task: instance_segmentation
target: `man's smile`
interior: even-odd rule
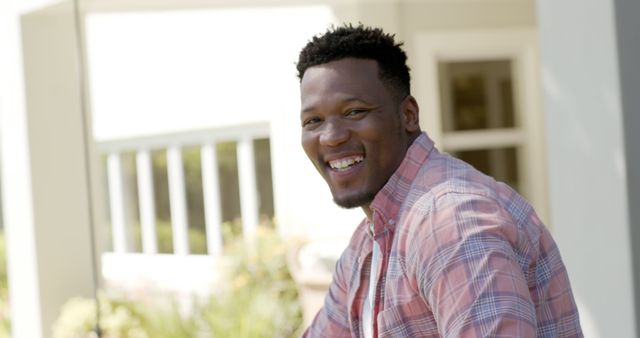
[[[350,156],[331,160],[327,162],[330,168],[337,171],[341,172],[346,171],[354,165],[363,161],[365,156],[359,155],[354,156]]]
[[[360,152],[351,152],[347,153],[341,152],[343,153],[329,155],[325,156],[323,160],[325,164],[325,177],[332,183],[327,182],[334,188],[338,188],[339,186],[346,187],[345,185],[351,185],[360,175],[362,169],[363,169],[366,162],[366,157],[364,153]]]

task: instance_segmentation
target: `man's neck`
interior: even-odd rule
[[[366,204],[366,205],[361,206],[361,208],[365,214],[369,222],[373,221],[372,218],[372,211],[370,208],[370,204]]]

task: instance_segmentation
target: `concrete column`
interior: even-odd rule
[[[7,242],[8,267],[13,337],[50,337],[52,324],[58,315],[62,304],[74,296],[92,297],[94,290],[90,221],[91,201],[85,147],[85,123],[82,117],[81,89],[75,24],[71,2],[64,2],[24,13],[2,2],[0,10],[7,9],[1,30],[9,39],[0,39],[2,75],[0,93],[2,164],[2,182]]]
[[[640,177],[639,154],[640,137],[637,132],[640,106],[638,91],[640,77],[637,63],[640,59],[638,37],[639,26],[637,19],[639,3],[634,0],[537,0],[541,53],[541,60],[545,107],[550,187],[551,219],[556,237],[568,269],[579,308],[586,337],[636,337],[637,303],[634,298],[633,266],[639,264],[640,242],[630,240],[632,234],[639,239],[640,201],[638,182]]]
[[[640,131],[640,95],[638,95],[640,87],[640,22],[637,18],[640,13],[640,1],[634,0],[616,0],[615,5],[617,41],[621,91],[621,106],[623,113],[623,119],[628,199],[629,211],[629,225],[631,234],[632,256],[634,272],[635,308],[635,314],[636,334],[640,334],[640,215]]]

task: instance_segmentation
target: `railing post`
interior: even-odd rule
[[[172,225],[173,243],[173,248],[174,254],[185,255],[189,254],[188,225],[184,178],[184,173],[182,157],[182,153],[179,146],[170,146],[167,150],[167,165],[169,185],[170,203]]]
[[[255,160],[253,143],[253,139],[249,137],[244,137],[238,141],[237,148],[238,172],[239,176],[240,194],[241,213],[243,229],[243,236],[246,240],[250,241],[254,239],[256,234],[258,222],[258,199],[255,169]]]
[[[157,245],[156,220],[155,213],[154,192],[152,166],[150,152],[146,149],[138,150],[136,157],[139,206],[142,237],[143,252],[147,254],[154,254],[158,252]]]
[[[201,149],[201,160],[204,207],[205,216],[208,254],[213,255],[220,255],[222,252],[222,247],[223,243],[222,238],[221,219],[222,221],[221,212],[219,190],[219,182],[216,146],[210,143],[205,143]]]
[[[113,251],[117,253],[123,253],[127,252],[126,223],[124,204],[123,188],[122,167],[120,154],[116,152],[109,153],[107,159],[108,173],[108,185],[110,205],[110,210],[113,239]]]

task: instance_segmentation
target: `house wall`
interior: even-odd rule
[[[640,59],[640,39],[637,34],[640,30],[640,23],[637,19],[637,15],[640,11],[640,2],[634,1],[621,0],[615,2],[616,32],[616,44],[618,48],[618,54],[621,90],[621,105],[624,112],[623,122],[626,165],[628,201],[629,209],[629,222],[632,251],[633,288],[635,295],[635,328],[637,336],[640,331],[640,291],[638,287],[640,283],[640,269],[638,265],[640,260],[640,235],[640,208],[632,206],[640,206],[640,146],[640,134],[638,130],[640,123],[640,97],[637,93],[637,89],[640,88],[640,67],[637,66]]]
[[[628,197],[637,195],[639,170],[629,170],[638,166],[637,124],[631,127],[628,123],[637,119],[637,95],[629,92],[637,91],[638,75],[637,57],[631,61],[630,55],[638,55],[637,20],[622,13],[615,14],[617,1],[595,1],[570,0],[562,2],[539,0],[538,7],[543,85],[544,89],[550,182],[551,216],[556,226],[554,234],[568,268],[586,336],[595,337],[636,337],[637,305],[634,300],[635,286],[632,273],[638,263],[632,254],[637,242],[630,241],[631,235],[637,232],[637,201]]]

